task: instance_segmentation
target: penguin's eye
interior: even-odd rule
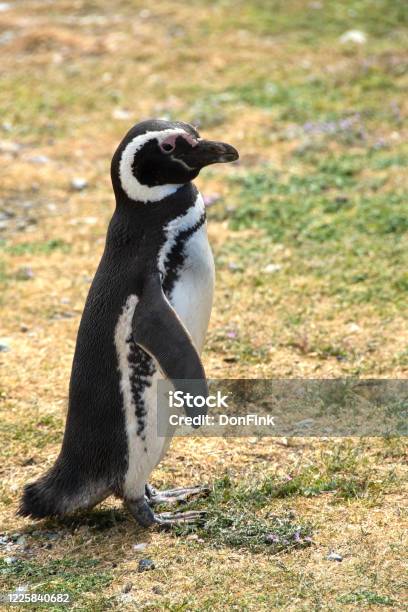
[[[175,145],[167,142],[166,144],[166,142],[162,144],[161,143],[160,147],[162,151],[163,152],[167,154],[172,152],[175,148]]]

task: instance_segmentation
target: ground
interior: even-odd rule
[[[113,209],[108,163],[117,144],[131,124],[147,117],[168,117],[194,122],[205,136],[230,142],[242,153],[239,163],[205,170],[197,181],[208,202],[209,234],[216,260],[217,290],[204,358],[207,374],[214,378],[408,377],[406,306],[408,284],[406,231],[407,97],[406,28],[407,6],[396,0],[292,1],[207,1],[105,2],[99,0],[0,3],[1,86],[0,93],[0,202],[1,362],[1,508],[2,592],[26,586],[32,592],[69,592],[74,610],[329,610],[386,607],[405,610],[404,548],[406,544],[407,455],[404,438],[304,438],[176,439],[163,463],[152,476],[156,486],[209,482],[212,496],[196,504],[210,513],[207,527],[186,533],[161,533],[140,530],[114,499],[93,512],[61,523],[36,523],[15,516],[21,487],[52,464],[61,442],[70,368],[78,324],[88,288],[103,249],[106,228]],[[138,573],[141,558],[154,560],[155,570]],[[327,559],[334,551],[343,561]]]

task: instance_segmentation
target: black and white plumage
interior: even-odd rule
[[[202,349],[211,311],[214,277],[214,264],[207,237],[203,198],[191,182],[205,165],[238,159],[238,153],[230,145],[202,140],[194,128],[186,123],[152,120],[137,124],[124,137],[112,159],[111,175],[116,201],[116,209],[109,225],[104,253],[89,292],[79,329],[70,382],[68,415],[61,452],[51,470],[37,481],[25,487],[19,513],[37,518],[67,514],[81,508],[89,508],[112,494],[124,499],[131,512],[142,525],[170,522],[154,515],[147,503],[156,497],[147,486],[149,475],[164,455],[171,440],[157,436],[157,380],[164,375],[173,379],[206,379],[199,356]],[[175,500],[196,489],[166,496]]]

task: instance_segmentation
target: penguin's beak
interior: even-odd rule
[[[232,146],[226,143],[206,140],[198,140],[198,143],[187,152],[177,156],[178,158],[192,169],[200,169],[208,165],[216,163],[225,163],[237,160],[239,157],[238,151]]]

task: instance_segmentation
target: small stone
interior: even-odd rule
[[[11,350],[10,347],[10,339],[8,338],[0,338],[0,352],[8,352]]]
[[[133,587],[133,584],[130,582],[124,585],[122,589],[122,593],[126,594],[127,593],[131,591]]]
[[[145,558],[147,559],[142,559],[139,561],[138,568],[138,572],[150,571],[155,569],[155,563],[150,559]]]
[[[4,558],[4,562],[8,565],[10,565],[15,564],[18,560],[18,558],[16,557],[9,556]]]
[[[228,268],[233,271],[241,269],[240,268],[240,266],[234,262],[229,262],[228,264]]]
[[[0,210],[0,221],[6,221],[14,217],[15,216],[14,212],[7,210]]]
[[[17,538],[16,544],[23,547],[26,547],[27,543],[26,537],[23,535]]]
[[[271,263],[264,267],[263,271],[266,273],[274,273],[280,271],[282,268],[282,266],[283,265]]]
[[[124,109],[117,108],[112,111],[112,118],[118,120],[128,120],[130,119],[132,115],[128,110]]]
[[[0,35],[0,45],[7,45],[17,36],[11,30],[7,30],[1,34]]]
[[[327,560],[341,562],[343,559],[342,555],[333,551],[332,552],[331,551],[327,557]]]
[[[358,30],[349,30],[343,34],[340,38],[340,42],[343,44],[351,43],[358,44],[364,44],[367,42],[367,38],[366,34],[362,31]]]
[[[42,164],[46,164],[50,162],[50,158],[45,155],[36,155],[28,158],[27,161],[31,162],[32,163],[41,165]]]
[[[72,179],[71,184],[71,188],[76,191],[81,191],[85,189],[88,185],[88,181],[85,179],[81,177],[76,177]]]
[[[22,146],[18,143],[9,141],[0,141],[0,153],[16,154],[20,151],[21,147]]]
[[[135,552],[139,552],[145,550],[148,545],[147,543],[141,543],[133,545],[133,549]]]
[[[132,603],[132,602],[134,598],[132,594],[128,593],[121,593],[119,597],[120,601],[123,603],[128,604]]]

